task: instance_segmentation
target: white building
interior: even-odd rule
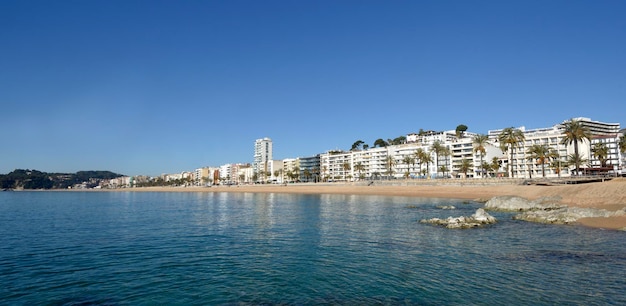
[[[253,170],[257,174],[261,172],[266,173],[268,170],[268,166],[269,162],[273,159],[273,148],[272,139],[265,137],[267,138],[258,139],[255,141],[254,154]]]
[[[563,144],[564,134],[563,124],[568,120],[550,127],[527,130],[524,126],[517,128],[524,133],[525,141],[514,148],[513,159],[509,161],[511,152],[503,155],[503,168],[507,170],[510,162],[513,177],[520,178],[534,178],[542,176],[542,165],[530,159],[527,152],[532,145],[546,145],[551,149],[556,151],[558,156],[554,161],[554,165],[543,165],[546,177],[571,176],[575,165],[567,165],[568,157],[575,153],[573,144]],[[578,120],[591,133],[591,140],[578,141],[578,152],[587,162],[581,165],[583,172],[605,171],[609,169],[601,169],[601,164],[598,158],[592,153],[592,146],[597,143],[603,143],[608,147],[609,151],[606,165],[615,170],[622,169],[618,145],[620,124],[616,123],[606,123],[594,121],[588,118],[580,117],[571,120]],[[498,138],[503,129],[489,131],[488,135],[492,142],[499,145]]]

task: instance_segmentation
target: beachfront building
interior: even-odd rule
[[[290,159],[285,159],[281,162],[283,162],[282,176],[282,182],[296,182],[300,180],[300,160],[296,158],[288,158]]]
[[[502,158],[504,169],[508,169],[514,178],[536,178],[542,176],[542,167],[546,177],[555,177],[572,176],[575,166],[567,163],[568,157],[575,153],[573,144],[564,144],[564,124],[567,120],[551,127],[526,130],[524,126],[516,128],[523,133],[525,139],[514,148],[512,161],[508,151]],[[606,123],[592,120],[588,118],[580,117],[571,119],[579,122],[589,131],[591,139],[578,141],[578,151],[585,161],[581,166],[583,173],[604,173],[616,171],[621,168],[620,156],[618,145],[620,127],[618,123]],[[556,153],[556,157],[551,159],[549,164],[542,164],[530,158],[528,151],[534,145],[546,145]],[[593,149],[596,144],[606,146],[607,150],[606,159],[595,154]],[[498,136],[502,133],[503,129],[488,131],[491,142],[499,145]]]
[[[236,178],[236,182],[239,184],[249,184],[254,183],[253,176],[254,174],[253,169],[251,164],[247,163],[245,164],[238,164]]]
[[[268,163],[267,177],[267,181],[271,183],[282,183],[283,181],[284,165],[284,161],[282,160],[270,160]]]
[[[317,155],[308,157],[299,157],[300,177],[301,181],[306,182],[318,182],[320,179],[320,156],[318,153]]]
[[[203,168],[198,168],[194,170],[193,175],[193,179],[195,183],[196,186],[205,186],[209,184],[211,180],[211,168],[209,167],[201,167]]]
[[[272,140],[268,137],[260,139],[255,140],[254,151],[254,155],[253,170],[257,175],[259,179],[266,176],[268,169],[269,162],[273,159],[273,147]]]
[[[593,135],[590,141],[590,152],[589,165],[591,174],[616,174],[620,173],[623,166],[619,144],[621,134],[619,123],[607,123],[592,121],[588,118],[579,118],[585,127],[586,126]]]
[[[353,165],[352,160],[352,152],[348,152],[337,150],[332,150],[327,152],[320,155],[321,174],[324,181],[345,181],[351,178],[351,169]]]

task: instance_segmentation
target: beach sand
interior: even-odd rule
[[[473,200],[480,199],[487,200],[494,196],[511,195],[523,197],[531,200],[543,197],[561,197],[561,203],[572,207],[590,207],[616,211],[626,207],[626,178],[617,178],[610,181],[572,185],[545,186],[506,184],[432,184],[392,186],[356,184],[348,183],[315,183],[282,185],[251,185],[229,186],[197,187],[154,187],[125,189],[131,191],[199,192],[243,192],[268,193],[331,194],[377,195],[463,199]],[[578,220],[581,225],[599,228],[612,229],[626,228],[626,215],[607,218],[585,218]]]

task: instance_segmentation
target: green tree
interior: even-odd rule
[[[361,140],[356,140],[358,141],[354,142],[350,150],[351,151],[357,151],[361,149],[364,144],[365,143]]]
[[[480,157],[481,173],[481,177],[484,177],[485,168],[483,166],[483,158],[486,153],[486,146],[488,143],[488,136],[483,134],[478,134],[473,137],[473,149],[474,153],[478,153]]]
[[[300,181],[300,167],[297,166],[293,168],[293,175],[296,182]]]
[[[619,139],[619,144],[618,144],[620,152],[622,153],[626,153],[626,134],[624,135],[622,135]]]
[[[465,130],[466,132],[468,128],[466,125],[462,124],[461,124],[457,126],[455,130],[456,136],[458,138],[462,138],[464,134]]]
[[[443,155],[444,161],[444,165],[439,168],[443,171],[442,172],[444,177],[447,177],[447,173],[449,170],[449,157],[451,156],[451,152],[449,147],[445,146],[443,146],[440,153],[442,157]]]
[[[393,170],[393,167],[395,164],[396,163],[393,157],[391,156],[387,156],[385,159],[385,163],[387,171],[386,172],[390,179],[394,172]]]
[[[364,179],[364,175],[361,172],[365,170],[365,166],[359,160],[354,166],[354,171],[355,169],[358,173],[359,180],[360,179]]]
[[[460,172],[461,172],[464,174],[464,178],[467,178],[467,172],[472,168],[472,164],[471,161],[465,158],[463,158],[460,163],[459,168]]]
[[[567,164],[570,165],[577,165],[575,169],[579,169],[580,165],[587,163],[588,160],[583,156],[582,156],[579,154],[576,153],[568,155],[567,160]]]
[[[552,159],[558,158],[558,154],[555,150],[551,150],[547,145],[533,144],[527,151],[528,156],[527,159],[531,161],[535,161],[541,165],[542,171],[542,177],[545,177],[545,165],[549,163]]]
[[[581,165],[580,161],[584,159],[584,156],[580,155],[578,146],[579,142],[586,140],[590,140],[591,134],[589,130],[584,126],[580,120],[570,119],[572,120],[567,121],[562,124],[564,137],[563,136],[562,144],[566,144],[569,145],[573,143],[574,149],[574,153],[572,156],[576,157],[571,161],[574,161],[575,168],[577,175]]]
[[[425,175],[429,174],[430,165],[433,161],[433,159],[430,153],[425,151],[420,148],[416,151],[418,155],[418,158],[420,162],[420,170],[421,168],[421,164],[426,164],[426,169],[422,171],[422,174]]]
[[[344,173],[344,180],[346,180],[346,174],[350,169],[351,171],[351,164],[348,162],[344,162],[342,165],[343,171],[344,169],[343,175]]]
[[[606,163],[608,159],[609,154],[609,150],[608,146],[604,143],[595,143],[592,148],[592,152],[596,158],[600,161],[601,167],[606,167],[607,165]]]
[[[405,156],[402,161],[403,161],[404,164],[406,164],[407,168],[406,172],[410,174],[410,166],[415,163],[415,158],[411,156]],[[408,179],[408,176],[407,177]]]
[[[493,157],[490,163],[491,169],[494,173],[494,177],[497,177],[497,174],[501,166],[501,162],[499,158],[495,157]]]
[[[374,142],[374,148],[377,147],[384,147],[388,146],[388,143],[384,140],[380,138],[378,139]]]
[[[391,145],[397,145],[404,144],[406,141],[406,136],[400,136],[396,138],[395,138],[392,140],[388,141],[388,144]]]
[[[425,153],[425,152],[422,148],[418,148],[414,153],[413,156],[418,165],[418,173],[421,173],[422,167],[422,165],[424,161],[423,156]]]
[[[505,129],[498,135],[498,139],[500,143],[500,147],[505,154],[507,151],[510,153],[510,157],[508,161],[509,175],[514,178],[513,171],[513,156],[515,148],[521,143],[525,140],[525,136],[521,130],[513,128],[514,127],[510,127]]]
[[[435,159],[434,157],[435,165],[435,169],[439,170],[440,169],[439,164],[439,158],[441,154],[445,147],[439,140],[435,140],[431,146],[431,150],[435,153]]]

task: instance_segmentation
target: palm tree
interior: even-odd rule
[[[573,156],[577,158],[571,161],[574,161],[575,168],[577,175],[580,167],[580,161],[585,158],[579,154],[578,142],[581,142],[585,140],[590,140],[591,134],[589,130],[584,126],[580,120],[570,119],[572,120],[567,121],[562,124],[563,129],[564,137],[561,143],[569,145],[573,143],[574,147],[574,152]]]
[[[299,181],[300,177],[300,168],[296,166],[296,167],[293,168],[293,175],[294,177],[296,182]]]
[[[501,163],[500,159],[496,157],[493,157],[490,163],[490,166],[491,168],[494,172],[494,177],[497,177],[498,170],[500,169]]]
[[[624,135],[622,135],[619,139],[619,149],[621,153],[626,153],[626,134]]]
[[[606,167],[606,162],[608,158],[609,153],[609,149],[605,143],[595,143],[592,149],[592,151],[595,157],[600,161],[601,167]]]
[[[534,144],[529,148],[527,152],[528,156],[527,159],[531,161],[536,160],[538,164],[540,164],[542,168],[542,176],[545,177],[545,164],[549,163],[550,159],[558,158],[558,154],[555,150],[551,150],[547,145]]]
[[[346,172],[350,170],[351,168],[351,166],[349,162],[344,162],[342,165],[344,171],[343,175],[344,173],[344,182],[346,179]]]
[[[395,164],[396,163],[393,157],[391,156],[387,156],[385,159],[385,163],[387,170],[387,174],[389,175],[389,179],[393,173],[393,167]]]
[[[365,166],[359,160],[354,166],[354,170],[356,170],[357,171],[359,175],[359,179],[363,179],[365,177],[360,173],[365,170]]]
[[[483,158],[486,153],[486,146],[488,142],[488,135],[479,134],[473,137],[473,149],[474,153],[478,153],[480,154],[481,176],[482,177],[484,177],[484,173],[485,171],[483,165]]]
[[[422,163],[426,163],[426,169],[424,173],[424,175],[426,175],[430,173],[429,168],[430,165],[433,161],[433,159],[430,153],[424,151],[424,152],[421,159]]]
[[[514,149],[521,143],[525,140],[525,136],[521,130],[513,128],[514,127],[509,127],[504,129],[498,136],[498,141],[499,139],[501,149],[505,152],[509,151],[510,155],[509,162],[508,164],[510,177],[514,177],[512,163],[513,159]]]
[[[558,154],[559,153],[555,151],[556,158],[553,159],[550,163],[550,167],[553,168],[560,178],[561,176],[561,171],[564,167],[568,167],[568,163],[565,161],[560,160],[560,158]]]
[[[278,170],[274,170],[273,175],[274,173],[274,177],[276,178],[277,181],[280,174],[280,171]]]
[[[414,153],[414,158],[417,163],[418,163],[418,173],[420,173],[422,169],[422,164],[424,161],[424,155],[426,154],[424,150],[422,148],[418,148]]]
[[[575,168],[578,169],[580,165],[586,163],[588,160],[582,156],[575,153],[573,154],[568,155],[567,160],[567,164],[570,165],[579,165]]]
[[[441,153],[444,147],[440,141],[439,140],[435,140],[431,146],[431,150],[435,152],[435,168],[438,172],[439,166],[439,161],[438,163],[440,153]]]
[[[404,162],[407,166],[407,170],[406,173],[409,173],[410,176],[410,166],[415,163],[415,159],[413,157],[409,156],[405,156],[403,159],[403,164]],[[408,174],[407,177],[408,179]]]
[[[444,166],[443,164],[440,168],[445,178],[446,174],[449,170],[449,166],[448,168],[449,163],[449,159],[448,158],[451,154],[450,148],[446,146],[443,146],[440,153],[444,158]]]
[[[467,172],[471,169],[472,165],[471,161],[467,159],[463,158],[459,166],[459,170],[464,174],[464,178],[467,178]]]

